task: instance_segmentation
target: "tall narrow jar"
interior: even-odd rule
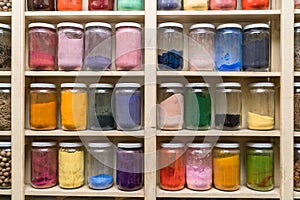
[[[2,174],[0,177],[0,189],[10,189],[12,185],[11,178],[12,180],[12,159],[12,155],[11,142],[1,141],[0,144],[0,154],[1,156],[0,163],[2,170],[1,169]]]
[[[0,22],[0,58],[1,56],[0,63],[0,71],[4,71],[11,70],[11,26],[6,24],[1,24]]]
[[[0,83],[0,106],[1,104],[0,111],[0,131],[12,130],[11,129],[11,84],[9,83]]]

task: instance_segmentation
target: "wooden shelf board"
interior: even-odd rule
[[[144,189],[141,189],[137,191],[126,192],[118,189],[116,185],[106,190],[93,190],[89,188],[86,185],[80,188],[76,189],[61,189],[60,187],[56,186],[52,188],[46,189],[36,189],[30,186],[31,185],[26,185],[25,188],[25,195],[38,196],[72,196],[76,197],[77,196],[87,196],[108,197],[144,197]]]
[[[0,76],[11,76],[11,71],[0,71]]]
[[[11,131],[0,131],[0,136],[11,136]]]
[[[271,191],[266,192],[262,192],[256,191],[250,189],[245,186],[241,186],[239,190],[231,192],[221,191],[214,188],[211,189],[207,191],[195,191],[185,188],[183,190],[177,191],[169,191],[163,190],[159,187],[157,187],[157,197],[161,197],[166,198],[166,197],[181,198],[187,198],[191,197],[196,198],[253,198],[257,199],[262,198],[280,198],[280,192],[279,188],[276,188]]]
[[[203,71],[157,71],[157,75],[160,76],[179,76],[177,75],[186,76],[194,76],[213,77],[218,77],[216,76],[225,77],[280,77],[281,73],[279,72],[219,72],[213,71],[209,72]]]
[[[300,137],[300,131],[294,131],[294,137]]]
[[[294,72],[294,76],[296,77],[300,77],[300,72]]]
[[[294,191],[294,199],[300,199],[300,192],[296,191]]]
[[[12,193],[11,189],[0,189],[0,195],[11,195]]]
[[[25,76],[32,76],[36,77],[53,76],[57,77],[58,76],[65,76],[74,77],[78,76],[85,77],[92,77],[111,76],[119,77],[130,76],[144,76],[144,71],[25,71]]]

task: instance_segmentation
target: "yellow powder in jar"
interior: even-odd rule
[[[59,186],[63,188],[77,188],[83,185],[84,183],[84,152],[82,151],[67,152],[63,151],[59,151]]]
[[[260,130],[266,130],[273,129],[274,127],[274,118],[269,116],[265,116],[257,114],[250,112],[248,112],[248,125],[249,129]]]

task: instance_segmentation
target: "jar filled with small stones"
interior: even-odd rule
[[[12,0],[0,0],[0,11],[4,11],[4,12],[8,11],[12,11]]]
[[[299,191],[300,191],[300,143],[295,143],[294,146],[294,190]]]
[[[11,188],[11,142],[0,142],[0,188]]]

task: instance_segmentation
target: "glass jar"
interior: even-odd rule
[[[183,85],[180,83],[162,83],[159,87],[158,101],[159,105],[158,110],[158,128],[162,129],[163,130],[179,130],[183,128],[184,116],[184,104]]]
[[[182,6],[182,0],[157,0],[157,4],[158,10],[181,10]]]
[[[295,9],[299,9],[300,7],[300,0],[294,0],[294,7]]]
[[[0,177],[0,189],[10,189],[11,187],[11,173],[12,169],[11,154],[11,142],[0,142],[0,153],[1,157],[0,161],[0,165],[2,169],[1,173],[2,172],[3,173]]]
[[[268,191],[273,189],[274,185],[274,172],[273,149],[273,144],[271,143],[247,143],[246,158],[247,183],[248,187],[254,190],[261,191]]]
[[[183,6],[184,4],[184,10],[208,10],[209,6],[209,0],[184,0]]]
[[[229,191],[231,191],[238,190],[240,185],[240,155],[239,144],[237,143],[217,143],[214,148],[213,151],[213,171],[214,177],[213,175],[215,189],[216,188],[220,190]]]
[[[237,0],[210,0],[210,9],[213,10],[236,10],[237,8]]]
[[[242,9],[245,10],[265,10],[269,8],[269,0],[242,0]]]
[[[57,6],[57,10],[60,11],[81,11],[82,9],[82,0],[57,0],[56,4]]]
[[[200,190],[198,191],[209,190],[212,186],[212,157],[211,153],[212,149],[212,145],[209,143],[191,143],[187,144],[188,149],[185,153],[185,157],[186,165],[185,163],[186,177],[186,181],[187,187],[193,190]]]
[[[165,23],[159,24],[158,29],[158,69],[161,70],[182,70],[183,66],[183,52],[184,44],[183,29],[183,25],[178,23],[168,22],[169,23]]]
[[[85,84],[81,83],[62,83],[61,86],[61,103],[60,107],[61,113],[61,121],[62,129],[65,130],[85,130],[87,125],[87,87]]]
[[[54,25],[45,23],[33,23],[29,24],[29,32],[28,34],[29,38],[28,44],[29,42],[29,66],[30,70],[55,70],[56,53],[57,45],[57,38],[56,29]]]
[[[118,2],[118,10],[128,11],[137,10],[142,10],[143,8],[143,0],[117,0]]]
[[[192,71],[199,71],[197,70],[205,71],[203,70],[213,71],[215,67],[215,26],[211,24],[208,24],[205,23],[201,24],[195,24],[190,27],[189,38],[189,47],[188,45],[189,53],[189,69]]]
[[[11,84],[9,83],[0,83],[0,106],[1,104],[0,111],[0,131],[11,130]]]
[[[114,119],[112,109],[112,101],[113,85],[111,84],[92,84],[88,87],[90,88],[89,95],[89,128],[93,130],[112,130],[114,127]]]
[[[64,141],[59,143],[60,148],[59,151],[58,161],[59,169],[58,174],[59,174],[58,178],[60,187],[66,189],[74,189],[80,187],[84,184],[84,150],[83,146],[81,142],[73,141]]]
[[[219,71],[240,71],[242,68],[242,29],[241,25],[237,24],[222,24],[217,27],[217,30],[215,44],[215,58],[216,70]]]
[[[58,166],[57,160],[58,154],[57,147],[57,143],[54,141],[35,141],[31,143],[31,183],[32,187],[40,189],[46,188],[50,188],[56,185],[57,183],[57,164]]]
[[[77,71],[82,69],[83,56],[84,48],[84,37],[83,26],[80,24],[75,23],[63,22],[64,23],[60,23],[57,25],[58,31],[58,69],[61,70],[77,70]]]
[[[300,82],[295,82],[294,85],[294,129],[295,131],[299,131],[300,129]],[[299,182],[300,184],[300,179]]]
[[[296,191],[300,191],[300,143],[295,143],[294,146],[294,190]]]
[[[246,71],[269,71],[269,63],[270,41],[270,36],[269,25],[267,24],[251,24],[244,27],[243,40],[243,69]]]
[[[215,123],[216,129],[231,130],[237,130],[241,127],[242,117],[241,112],[242,114],[242,98],[241,83],[229,82],[227,83],[220,83],[216,85],[215,100]]]
[[[87,70],[96,70],[94,71],[103,70],[110,70],[111,66],[112,58],[112,42],[111,38],[112,34],[111,29],[111,25],[106,23],[96,22],[90,22],[92,23],[87,23],[85,26],[86,29],[85,34],[85,50],[84,65]]]
[[[56,87],[54,84],[42,83],[33,83],[31,84],[30,85],[30,128],[33,130],[51,130],[56,129],[57,125],[57,96]]]
[[[98,141],[92,141],[88,143],[88,174],[88,184],[91,189],[106,189],[112,186],[113,184],[113,170],[114,164],[113,166],[114,154],[112,144],[108,142]]]
[[[185,172],[184,151],[185,153],[184,144],[182,143],[161,143],[161,148],[159,152],[160,174],[160,186],[162,189],[174,191],[179,190],[184,188],[185,182]]]
[[[211,99],[209,90],[210,86],[209,84],[205,83],[189,83],[185,85],[185,90],[184,107],[185,127],[186,129],[199,130],[206,130],[210,128],[211,124]]]
[[[95,10],[113,10],[114,8],[114,0],[104,0],[106,1],[100,0],[89,0],[88,3],[88,10],[92,11]]]
[[[116,31],[116,61],[115,65],[117,70],[141,70],[142,60],[142,38],[141,25],[136,23],[130,22],[123,22],[115,25]]]
[[[0,64],[0,71],[4,71],[11,70],[11,26],[6,24],[1,24],[0,22],[0,57],[1,55]]]
[[[294,70],[296,71],[300,71],[300,23],[295,23],[294,26]],[[300,1],[299,2],[300,4]]]
[[[141,119],[142,105],[141,107],[142,101],[141,91],[140,89],[141,85],[137,83],[119,83],[115,85],[115,92],[114,96],[115,106],[115,120],[117,125],[117,129],[120,130],[128,130],[128,131],[141,129]]]
[[[143,185],[143,167],[144,169],[143,162],[144,157],[143,154],[142,143],[118,143],[117,146],[118,146],[117,153],[117,176],[116,181],[119,189],[125,191],[132,191],[141,189]]]
[[[54,0],[38,0],[40,1],[32,0],[27,0],[27,3],[28,11],[53,11],[55,10],[54,5]]]
[[[249,89],[248,94],[248,127],[249,129],[258,130],[271,130],[274,128],[275,120],[275,96],[274,83],[266,82],[262,82],[258,83],[252,83],[248,85]]]

